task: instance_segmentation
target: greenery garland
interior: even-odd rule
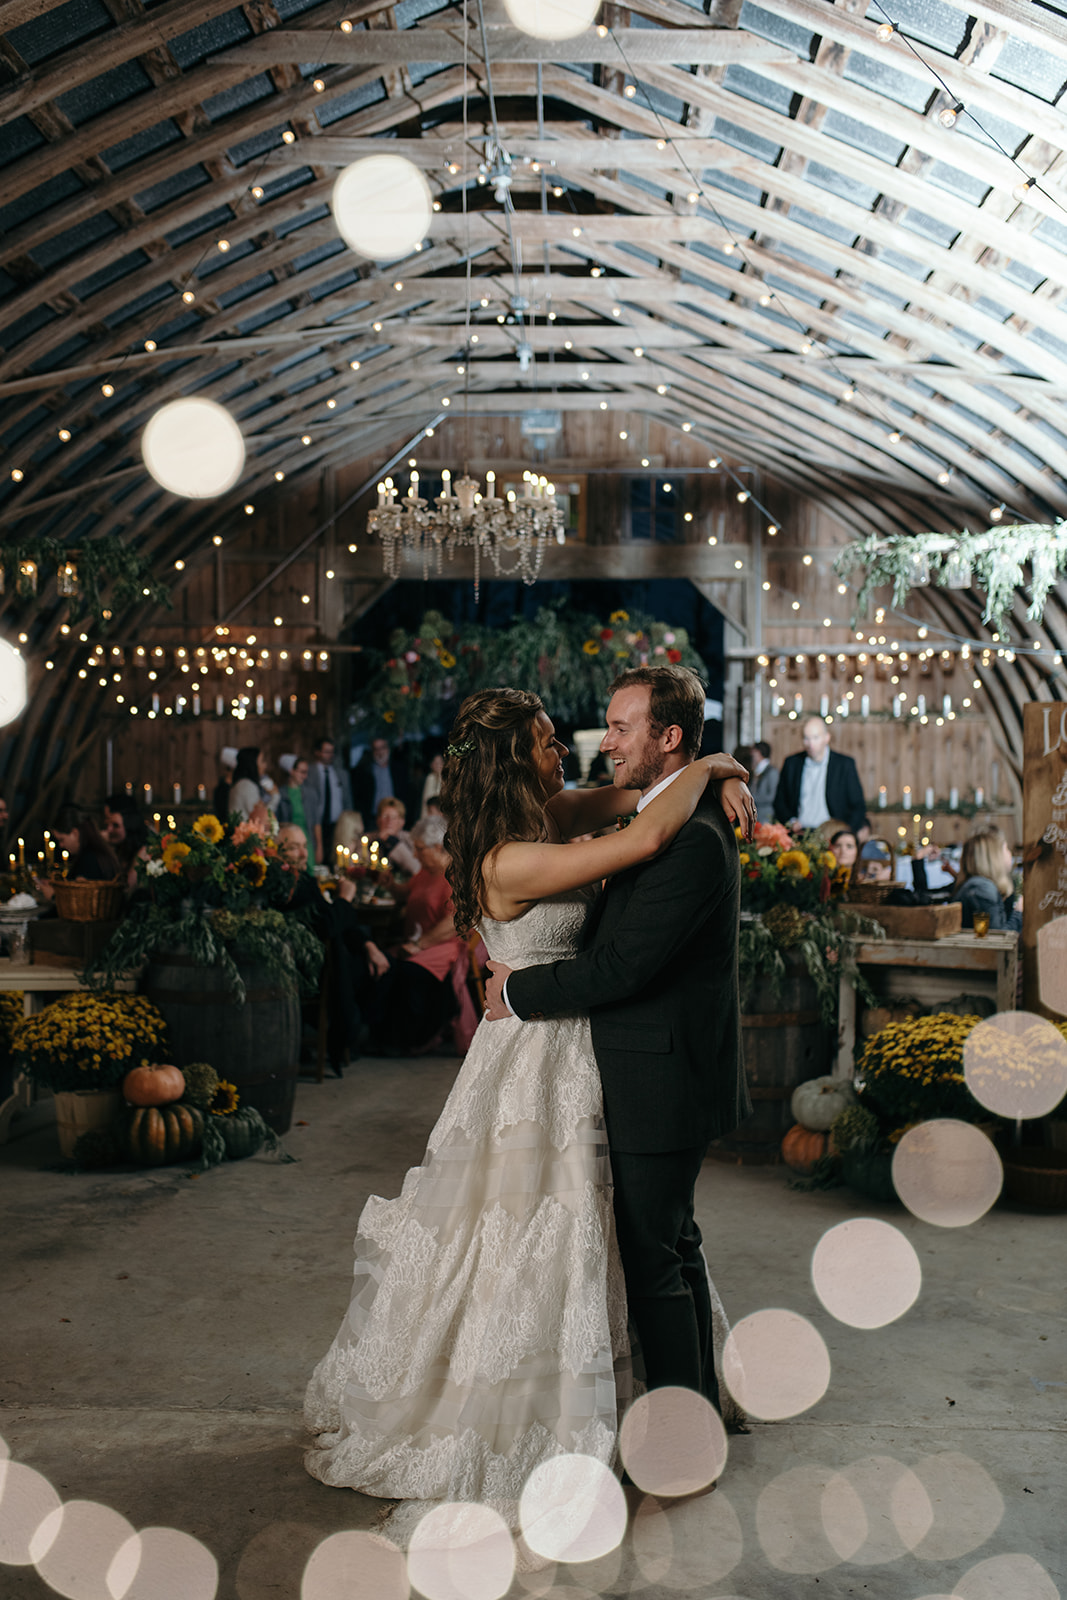
[[[1053,525],[1015,524],[991,528],[982,532],[925,533],[884,537],[872,535],[848,544],[834,560],[834,569],[846,582],[857,569],[863,569],[852,621],[865,614],[873,590],[892,584],[894,607],[902,605],[911,589],[936,581],[940,587],[981,588],[987,595],[982,620],[1007,638],[1009,617],[1019,588],[1027,587],[1031,601],[1027,613],[1029,620],[1040,622],[1049,593],[1067,567],[1067,522]],[[1030,567],[1030,582],[1026,586],[1024,568]]]
[[[10,579],[10,588],[18,599],[30,599],[36,594],[42,568],[70,565],[76,568],[73,592],[67,597],[72,620],[88,612],[109,621],[111,613],[105,604],[105,590],[110,585],[109,599],[113,607],[124,608],[144,600],[171,609],[170,589],[153,578],[147,560],[115,534],[105,534],[72,546],[49,536],[22,536],[0,544],[0,594]],[[32,562],[38,571],[32,580],[20,572],[23,562]]]
[[[873,1006],[877,999],[855,961],[854,943],[857,936],[867,939],[885,939],[885,928],[871,919],[834,910],[823,915],[805,914],[791,909],[798,927],[784,938],[773,910],[760,916],[745,915],[742,920],[739,935],[739,980],[742,1011],[757,990],[777,999],[788,970],[783,951],[795,949],[816,989],[821,1020],[826,1027],[836,1026],[841,976],[851,982],[864,1006]]]
[[[93,991],[103,989],[162,951],[183,950],[200,964],[218,968],[223,974],[232,997],[238,1005],[245,1003],[246,991],[236,963],[240,960],[261,965],[275,983],[287,993],[313,995],[317,989],[324,948],[299,913],[285,914],[276,910],[254,908],[240,912],[221,909],[208,914],[193,905],[175,915],[173,910],[147,901],[133,906],[98,957],[82,975]]]
[[[395,630],[389,640],[390,655],[383,655],[351,715],[352,724],[372,733],[422,735],[436,728],[445,731],[463,698],[476,689],[507,683],[541,693],[553,718],[572,726],[596,726],[602,723],[612,680],[630,667],[659,662],[685,665],[707,680],[707,667],[690,642],[686,629],[618,609],[605,619],[571,610],[559,602],[540,608],[534,619],[517,618],[508,629],[494,629],[471,623],[455,625],[438,611],[426,612],[417,631]]]

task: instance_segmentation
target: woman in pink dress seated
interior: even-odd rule
[[[375,1012],[371,1025],[373,1051],[385,1055],[411,1054],[434,1042],[450,1022],[458,1052],[465,1053],[478,1021],[465,983],[468,961],[466,941],[456,933],[451,892],[445,873],[449,858],[444,846],[446,827],[443,817],[433,815],[418,822],[410,835],[421,869],[406,888],[404,942],[395,953],[390,970],[380,981]]]

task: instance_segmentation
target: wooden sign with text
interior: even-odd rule
[[[1024,971],[1023,1008],[1058,1020],[1067,1013],[1067,702],[1036,702],[1023,706],[1024,759],[1023,778],[1023,884],[1024,906],[1020,949]]]

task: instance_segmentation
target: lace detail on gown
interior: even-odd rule
[[[334,1343],[313,1374],[305,1400],[305,1420],[318,1439],[305,1457],[309,1473],[327,1483],[404,1501],[477,1500],[493,1505],[514,1524],[518,1497],[533,1466],[563,1451],[583,1451],[611,1463],[619,1412],[631,1389],[624,1285],[614,1238],[610,1177],[599,1080],[585,1017],[528,1023],[516,1020],[480,1025],[430,1139],[424,1163],[408,1172],[398,1198],[370,1197],[359,1220],[352,1301]],[[590,897],[587,891],[540,902],[513,924],[486,921],[482,932],[492,956],[518,966],[567,956],[578,947]]]

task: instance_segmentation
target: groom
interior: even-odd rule
[[[678,1384],[702,1393],[718,1406],[711,1342],[711,1307],[700,1233],[694,1217],[694,1187],[708,1143],[732,1130],[751,1110],[742,1064],[737,966],[740,866],[735,834],[714,794],[707,791],[690,820],[660,857],[610,878],[585,930],[585,948],[577,957],[514,971],[496,962],[486,990],[490,1021],[512,1014],[524,1020],[588,1011],[601,1080],[614,1186],[615,1218],[632,1320],[640,1337],[649,1388]],[[614,683],[601,750],[614,762],[616,787],[641,790],[639,810],[698,756],[703,729],[704,689],[696,675],[679,667],[643,667],[625,673]]]

